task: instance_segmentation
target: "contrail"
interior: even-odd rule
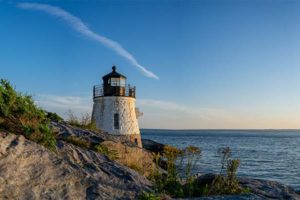
[[[148,70],[143,66],[139,64],[132,54],[131,54],[125,49],[117,42],[98,34],[94,32],[79,18],[62,9],[61,8],[45,4],[33,3],[20,3],[16,5],[20,8],[30,10],[35,10],[42,11],[54,16],[58,17],[67,23],[71,28],[85,36],[94,40],[108,47],[124,58],[126,59],[141,71],[145,76],[156,79],[160,78],[152,72]]]

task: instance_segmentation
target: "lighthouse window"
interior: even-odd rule
[[[124,78],[110,78],[108,83],[112,86],[125,86],[126,83]]]
[[[120,79],[118,78],[112,78],[110,79],[111,85],[112,86],[119,86],[120,84]]]
[[[114,127],[115,129],[119,129],[119,115],[120,114],[116,113],[114,115]]]

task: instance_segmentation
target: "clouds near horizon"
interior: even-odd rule
[[[143,114],[143,115],[139,120],[140,128],[176,129],[222,129],[266,129],[266,127],[272,127],[276,129],[289,128],[297,128],[297,120],[290,120],[284,117],[280,117],[267,120],[263,120],[265,116],[253,115],[244,111],[238,110],[227,110],[220,108],[206,108],[189,106],[170,101],[164,101],[156,99],[137,99],[136,105]],[[91,114],[92,110],[93,102],[91,97],[69,96],[64,96],[43,94],[35,95],[35,101],[37,105],[48,111],[57,113],[67,120],[69,111],[71,111],[79,117],[87,113]],[[294,119],[298,119],[296,115]],[[285,123],[285,126],[280,125]]]
[[[206,108],[194,108],[179,104],[174,102],[168,101],[164,101],[153,99],[137,99],[137,106],[143,115],[139,120],[141,128],[166,128],[183,129],[187,127],[192,128],[200,128],[199,123],[208,127],[214,123],[220,118],[228,118],[224,111],[220,109]],[[50,95],[44,94],[40,94],[35,96],[35,101],[37,105],[44,109],[48,111],[57,113],[67,120],[69,111],[71,111],[79,117],[84,114],[88,113],[91,114],[92,110],[93,103],[91,97],[68,96]]]

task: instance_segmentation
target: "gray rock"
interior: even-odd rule
[[[256,195],[252,194],[248,194],[244,195],[226,195],[220,196],[222,195],[206,197],[195,198],[183,199],[186,200],[262,200],[265,198],[262,198]]]
[[[238,199],[236,200],[243,199],[279,199],[286,200],[284,199],[296,200],[300,199],[300,195],[292,188],[278,182],[258,179],[244,178],[239,178],[240,185],[241,187],[250,189],[250,194],[244,195],[236,195],[226,196],[228,195],[221,196],[217,196],[197,198],[196,199],[218,200],[225,199]],[[210,174],[204,174],[197,177],[197,181],[199,185],[203,185],[204,186],[207,184],[211,184],[214,179],[217,176],[214,174],[208,173]]]
[[[58,140],[62,141],[73,142],[68,139],[70,137],[76,137],[77,139],[85,141],[92,149],[96,145],[100,144],[107,147],[108,149],[112,150],[118,155],[116,161],[121,164],[138,170],[141,175],[148,176],[151,174],[153,169],[157,168],[154,162],[153,163],[154,158],[152,153],[142,148],[141,148],[130,142],[124,137],[119,136],[115,135],[111,135],[100,131],[91,131],[72,126],[68,124],[64,123],[58,123],[52,122],[52,128],[54,128],[57,135]],[[74,141],[73,144],[77,145]]]
[[[18,135],[4,133],[0,133],[0,199],[136,199],[139,193],[143,190],[149,191],[151,184],[146,178],[100,154],[60,141],[58,144],[57,153],[52,152],[45,148]]]
[[[265,199],[289,199],[296,200],[300,199],[300,195],[291,187],[285,185],[281,183],[274,181],[265,180],[257,179],[243,178],[239,178],[240,184],[242,187],[251,189],[251,193],[252,193],[264,198]]]
[[[142,139],[142,142],[143,148],[149,151],[156,153],[162,153],[164,149],[164,147],[165,145],[154,141],[149,139]]]

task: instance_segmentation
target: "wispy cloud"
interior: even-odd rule
[[[170,101],[164,101],[153,99],[140,99],[137,101],[137,105],[152,112],[154,111],[160,110],[160,112],[165,112],[173,114],[175,113],[179,113],[182,115],[189,115],[195,117],[199,119],[211,120],[215,115],[219,115],[224,110],[212,108],[206,108],[192,107],[180,104]]]
[[[36,10],[46,12],[46,13],[57,17],[61,19],[67,23],[71,28],[85,36],[98,42],[108,47],[127,60],[133,65],[139,69],[145,76],[156,79],[160,79],[157,75],[150,71],[140,64],[138,62],[135,57],[131,54],[119,44],[119,43],[108,38],[98,34],[93,31],[79,18],[60,8],[55,6],[47,5],[49,4],[29,3],[19,3],[17,6],[22,9],[31,10]]]

